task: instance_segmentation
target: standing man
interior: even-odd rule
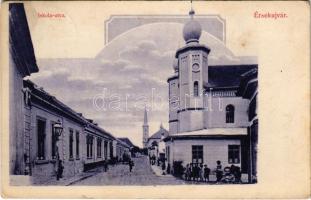
[[[134,162],[130,159],[128,163],[129,163],[129,168],[130,172],[131,172],[134,165]]]
[[[62,164],[62,160],[59,160],[58,168],[57,173],[57,180],[58,180],[63,177],[63,170],[64,168]]]
[[[222,170],[221,160],[220,162],[219,160],[215,163],[217,163],[216,169],[216,173],[217,183],[219,183],[221,181],[223,173]]]
[[[107,172],[108,168],[108,165],[107,160],[104,160],[104,172]]]

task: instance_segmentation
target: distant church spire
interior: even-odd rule
[[[147,115],[147,109],[145,106],[144,116],[143,131],[143,148],[147,148],[148,146],[149,130],[148,120]]]
[[[148,125],[147,111],[147,109],[145,106],[144,117],[144,125]]]

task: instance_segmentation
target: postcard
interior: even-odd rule
[[[310,4],[304,1],[26,1],[2,2],[1,11],[1,146],[1,169],[2,197],[7,198],[182,198],[310,198]]]

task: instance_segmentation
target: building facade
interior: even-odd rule
[[[258,127],[257,106],[258,84],[258,69],[254,69],[249,71],[241,76],[241,80],[239,88],[237,92],[237,95],[249,100],[248,117],[249,123],[248,131],[249,159],[249,182],[253,183],[257,182],[257,154],[258,132]]]
[[[162,124],[161,123],[159,130],[153,134],[148,138],[148,142],[147,146],[148,148],[148,153],[149,157],[154,156],[155,156],[157,160],[160,158],[165,158],[165,144],[163,140],[169,135],[169,132],[164,128]]]
[[[21,118],[26,118],[30,117],[24,112],[24,97],[26,92],[23,88],[23,78],[39,71],[36,61],[25,12],[24,7],[22,3],[9,3],[9,10],[10,13],[9,18],[9,84],[9,108],[10,116],[9,120],[10,136],[9,140],[10,150],[9,148],[10,161],[9,166],[10,170],[10,174],[23,174],[28,173],[25,164],[27,162],[24,152],[29,146],[24,142],[24,131],[28,131],[28,124],[26,124],[26,128],[22,122]]]
[[[90,119],[85,118],[82,114],[76,112],[53,96],[48,93],[29,80],[24,80],[24,78],[34,73],[39,71],[35,57],[29,29],[23,3],[9,3],[9,50],[10,55],[9,64],[9,87],[10,137],[10,147],[9,151],[10,155],[10,166],[11,184],[17,183],[22,177],[16,175],[27,175],[30,179],[30,183],[39,184],[55,178],[55,180],[60,160],[64,168],[62,175],[65,177],[70,177],[98,166],[115,159],[117,155],[117,142],[115,137],[100,127]]]
[[[175,161],[182,162],[184,166],[190,163],[198,163],[207,164],[212,170],[216,168],[216,161],[221,161],[223,167],[233,165],[240,167],[243,173],[247,174],[250,170],[249,143],[249,134],[250,120],[249,116],[250,100],[238,94],[242,75],[252,70],[257,69],[257,64],[241,65],[226,65],[208,66],[208,57],[211,50],[208,46],[199,43],[199,39],[201,35],[201,25],[194,18],[194,12],[192,9],[189,14],[191,18],[185,25],[183,31],[185,46],[176,51],[175,58],[173,66],[174,70],[174,75],[168,78],[169,92],[169,136],[165,138],[166,146],[166,158],[169,165],[173,166]]]
[[[80,113],[76,112],[40,88],[29,80],[24,81],[24,90],[28,91],[28,95],[24,102],[25,113],[30,117],[24,117],[24,124],[28,126],[25,129],[24,135],[25,143],[29,146],[23,154],[27,157],[26,168],[32,177],[33,182],[38,184],[56,176],[57,168],[57,161],[61,160],[64,168],[63,177],[70,177],[82,172],[103,164],[104,160],[108,162],[114,158],[114,152],[116,148],[115,139],[112,135],[101,128],[91,120],[86,118]],[[56,123],[60,123],[62,127],[62,132],[58,139],[56,133],[54,128]]]
[[[131,146],[129,145],[119,138],[117,138],[116,141],[117,142],[116,145],[116,157],[117,161],[121,161],[125,162],[129,160],[131,157]]]

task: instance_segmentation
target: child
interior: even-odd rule
[[[210,169],[206,166],[208,165],[204,165],[204,180],[205,182],[209,182]]]

